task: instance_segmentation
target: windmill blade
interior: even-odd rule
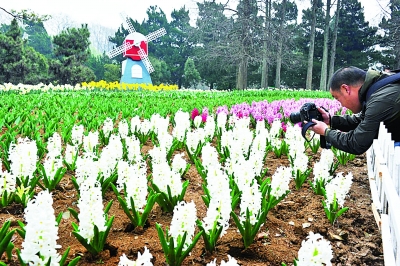
[[[162,28],[158,30],[148,34],[146,37],[147,38],[147,42],[149,42],[158,38],[166,34],[166,30],[163,28]]]
[[[129,18],[130,17],[126,17],[126,22],[128,26],[128,32],[131,33],[136,32],[136,31]]]
[[[108,52],[107,54],[109,58],[112,58],[126,51],[127,50],[129,50],[132,46],[133,48],[133,44],[125,43],[120,46]]]
[[[138,53],[141,58],[141,59],[149,73],[155,72],[154,71],[154,69],[148,57],[142,48],[139,45],[139,48]]]

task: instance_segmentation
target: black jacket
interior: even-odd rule
[[[392,135],[392,140],[400,142],[400,83],[387,85],[377,90],[371,96],[369,100],[365,103],[361,112],[357,114],[340,116],[333,116],[331,122],[331,130],[327,134],[326,139],[333,146],[348,153],[357,154],[361,154],[367,151],[372,144],[374,139],[378,137],[380,122],[383,121],[387,129]],[[366,94],[371,85],[377,81],[388,76],[388,73],[372,70],[368,70],[366,76],[365,82],[359,91],[359,99],[362,104],[365,100]]]

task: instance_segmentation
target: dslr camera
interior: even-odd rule
[[[311,141],[306,138],[306,132],[309,127],[315,125],[315,123],[311,121],[313,120],[311,119],[315,119],[319,121],[323,121],[323,119],[322,114],[318,111],[317,106],[313,103],[306,103],[301,107],[299,112],[295,112],[290,114],[290,121],[294,124],[301,122],[302,130],[302,135],[308,142]],[[331,145],[330,143],[326,142],[325,137],[326,136],[320,135],[320,143],[321,147],[326,149],[330,149]],[[326,109],[322,107],[326,112],[327,110]],[[307,120],[307,123],[303,122]]]
[[[313,103],[306,103],[301,107],[299,112],[295,112],[290,114],[290,121],[294,124],[301,122],[303,123],[305,121],[311,122],[313,118],[319,121],[323,121],[322,115],[318,110],[315,104]]]

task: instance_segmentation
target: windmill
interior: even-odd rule
[[[112,58],[120,54],[127,58],[127,59],[122,62],[122,70],[121,83],[143,83],[152,84],[150,75],[154,70],[154,69],[148,57],[148,43],[166,34],[166,30],[162,28],[145,36],[142,34],[136,31],[128,17],[126,17],[126,22],[128,26],[128,30],[129,34],[125,37],[123,44],[108,52],[107,55]]]

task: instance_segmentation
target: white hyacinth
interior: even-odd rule
[[[178,202],[173,211],[173,215],[169,231],[168,232],[169,236],[173,238],[175,247],[178,245],[178,239],[181,239],[186,232],[186,239],[182,250],[186,250],[190,245],[195,232],[197,216],[197,212],[196,207],[193,201],[187,203],[182,201]]]
[[[101,187],[100,183],[97,181],[88,179],[79,185],[80,195],[77,205],[79,209],[78,220],[79,218],[79,233],[82,237],[86,239],[88,243],[93,239],[94,235],[94,226],[96,225],[100,233],[106,231],[106,219],[103,210],[103,203]]]
[[[105,136],[107,136],[112,132],[114,128],[114,124],[111,118],[109,117],[107,117],[103,123],[103,125],[102,130]]]
[[[63,167],[62,159],[60,158],[56,158],[51,156],[47,156],[44,161],[43,165],[45,170],[46,175],[49,180],[53,180],[58,169],[62,167]]]
[[[28,177],[29,179],[33,177],[33,173],[35,172],[36,168],[36,164],[38,160],[37,154],[38,150],[36,145],[36,141],[25,138],[19,138],[16,143],[11,143],[9,149],[9,156],[8,158],[10,162],[10,172],[17,177],[21,177],[25,178]]]
[[[123,119],[119,121],[118,126],[118,132],[121,138],[124,139],[128,136],[129,132],[129,126],[126,120],[124,119]]]
[[[131,118],[131,125],[130,123],[131,128],[131,132],[134,133],[139,131],[141,122],[139,116],[136,115]]]
[[[61,137],[56,131],[53,135],[54,136],[49,137],[47,144],[48,155],[52,157],[57,157],[61,155],[62,146]]]
[[[128,208],[132,209],[130,198],[132,198],[134,202],[136,211],[143,212],[144,208],[147,203],[148,185],[146,174],[148,170],[144,161],[133,164],[132,165],[126,161],[120,160],[118,163],[118,170],[117,189],[122,190],[126,185],[126,201]]]
[[[34,199],[28,201],[24,216],[26,222],[25,231],[26,231],[24,241],[22,244],[21,257],[24,262],[30,265],[47,265],[50,258],[51,260],[50,266],[58,266],[61,257],[56,250],[62,247],[57,244],[58,234],[58,229],[53,207],[52,208],[53,200],[51,194],[47,191],[41,191]]]
[[[94,152],[94,148],[99,144],[99,136],[98,131],[94,132],[89,132],[87,136],[85,135],[84,134],[83,141],[83,147],[84,151],[89,152]]]
[[[182,142],[184,141],[186,134],[186,132],[190,130],[190,114],[187,112],[185,112],[180,109],[175,113],[174,120],[175,126],[172,131],[172,133],[173,137]]]
[[[211,139],[214,137],[216,125],[214,117],[212,115],[208,115],[207,118],[204,128],[205,134],[205,136]]]
[[[298,252],[298,257],[297,266],[311,266],[313,265],[318,266],[323,265],[328,266],[332,265],[331,260],[333,259],[332,248],[330,242],[326,240],[319,234],[314,234],[313,232],[309,232],[309,236],[307,236],[307,240],[303,240],[301,247]]]
[[[242,194],[241,193],[240,212],[240,221],[242,222],[246,220],[246,213],[248,209],[250,216],[250,222],[253,226],[254,225],[258,222],[258,218],[261,208],[262,198],[262,194],[259,188],[258,182],[254,182],[251,184],[246,185],[241,188]]]
[[[75,145],[66,144],[65,154],[64,157],[65,161],[69,164],[72,164],[76,158],[77,157],[78,147],[79,146]]]
[[[199,115],[195,117],[193,121],[195,127],[198,128],[200,127],[202,121],[202,117]]]
[[[228,115],[224,112],[220,112],[219,114],[218,112],[217,119],[217,128],[222,132],[226,130],[227,116]]]
[[[90,153],[86,153],[77,158],[76,165],[75,177],[78,184],[79,185],[88,179],[95,180],[97,180],[98,175],[100,170],[98,164],[97,158],[93,156],[94,155]]]
[[[352,179],[353,177],[352,173],[348,173],[345,177],[342,172],[338,173],[337,173],[335,177],[328,183],[327,183],[325,188],[326,192],[326,202],[328,206],[333,203],[334,197],[336,195],[336,199],[339,206],[343,207],[345,199],[350,189],[352,184]]]
[[[227,257],[228,255],[228,260],[226,263],[223,259],[221,262],[220,266],[239,266],[239,265],[236,259],[232,257],[228,254]],[[216,259],[213,260],[215,261],[212,261],[205,266],[217,266],[216,261]]]
[[[142,255],[139,251],[138,254],[136,261],[130,260],[127,258],[125,254],[122,254],[122,255],[118,264],[118,266],[151,266],[154,264],[150,261],[153,257],[152,255],[147,248],[148,247],[144,247],[144,251]]]
[[[176,154],[173,159],[171,164],[171,168],[174,172],[182,174],[186,169],[188,163],[187,162],[183,157],[184,155],[184,153],[178,153],[180,154]]]
[[[314,183],[321,179],[325,179],[325,182],[329,181],[332,177],[329,171],[331,167],[334,162],[334,154],[332,150],[330,149],[323,149],[321,152],[319,161],[316,162],[313,167],[314,181]]]
[[[16,188],[16,176],[12,174],[7,171],[2,172],[0,168],[0,196],[4,196],[3,195],[6,190],[8,194],[9,193],[15,192]],[[1,164],[0,162],[0,166],[1,168]]]
[[[189,150],[189,152],[194,153],[196,150],[199,144],[204,143],[205,137],[205,133],[203,128],[198,128],[190,132],[189,130],[187,133],[186,140],[186,144]]]
[[[131,161],[141,161],[143,157],[141,152],[140,141],[136,137],[132,135],[133,136],[128,136],[125,140],[125,144],[126,144],[128,160]]]
[[[82,125],[75,125],[72,127],[71,136],[71,141],[73,145],[80,145],[83,141],[84,126]]]
[[[289,190],[289,184],[292,177],[292,168],[290,167],[283,166],[279,166],[276,170],[271,179],[271,195],[278,199],[283,195]]]
[[[220,237],[224,235],[229,227],[229,222],[231,210],[231,204],[232,200],[230,194],[231,190],[229,186],[229,179],[227,175],[221,168],[218,161],[215,164],[208,166],[207,173],[207,180],[212,180],[209,182],[207,182],[207,188],[211,197],[207,211],[206,217],[203,220],[203,225],[204,229],[209,231],[212,230],[215,221],[217,221],[217,224],[223,228]]]

